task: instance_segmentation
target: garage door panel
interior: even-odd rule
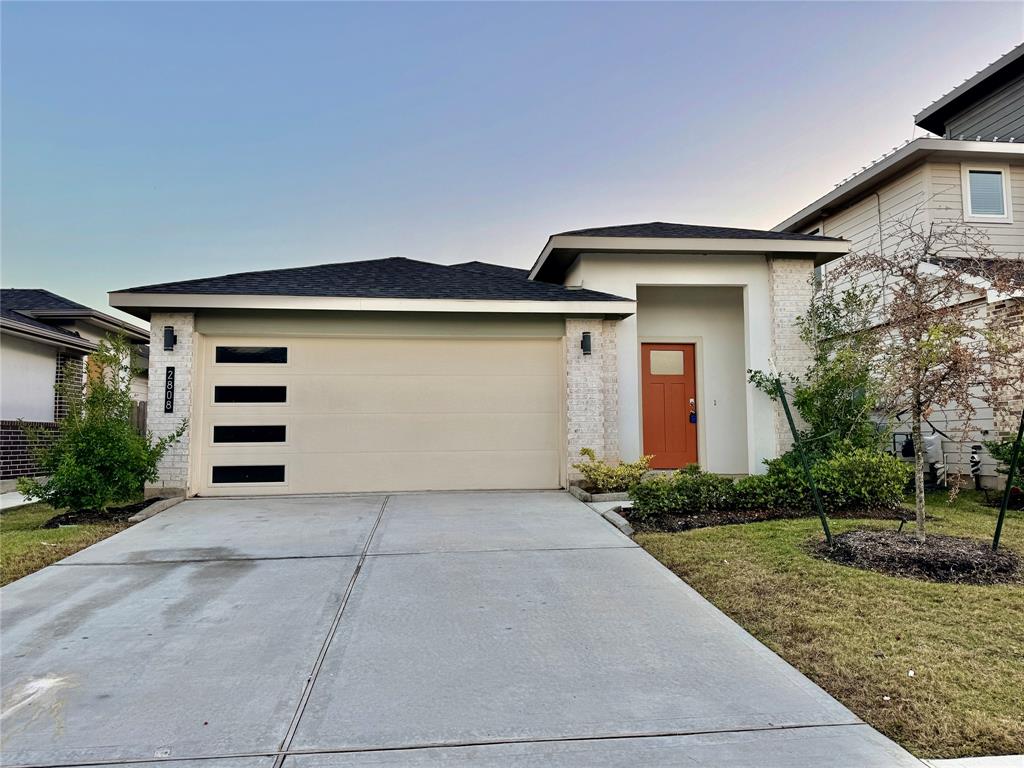
[[[559,405],[556,377],[548,375],[520,375],[513,377],[469,376],[424,376],[416,374],[404,376],[347,375],[343,376],[315,375],[278,376],[255,381],[256,386],[285,386],[287,390],[287,404],[249,403],[243,405],[294,413],[357,412],[368,413],[419,412],[427,402],[432,411],[449,413],[468,412],[538,412],[557,413]],[[229,412],[243,404],[214,402],[215,386],[237,386],[250,381],[253,377],[216,375],[206,391],[207,402],[214,411]]]
[[[343,452],[355,445],[362,451],[384,452],[421,451],[523,450],[541,448],[557,450],[559,433],[558,424],[551,414],[385,414],[303,415],[289,419],[285,443],[262,444],[240,443],[212,443],[212,428],[206,432],[210,456],[225,455],[237,452],[255,455],[274,453]]]
[[[338,339],[271,339],[219,338],[210,344],[204,356],[206,362],[214,371],[228,375],[271,375],[294,372],[316,372],[329,374],[405,375],[412,371],[426,375],[516,375],[528,370],[550,370],[557,362],[559,351],[558,344],[516,339],[485,340],[429,339],[345,339],[341,345]],[[260,365],[215,363],[217,346],[282,346],[287,348],[287,363]]]
[[[560,483],[562,385],[560,340],[447,340],[291,338],[284,340],[230,338],[205,339],[200,458],[197,481],[202,494],[290,493],[444,489],[556,488]],[[287,364],[215,364],[216,346],[276,346],[287,345]],[[214,403],[216,386],[282,386],[287,388],[286,403]],[[214,426],[254,427],[260,425],[284,426],[285,442],[213,442]],[[211,483],[216,466],[218,478],[279,478],[284,466],[285,482]],[[220,438],[259,435],[259,430],[221,430]]]
[[[308,344],[296,345],[290,357],[295,368],[334,374],[407,375],[411,372],[427,375],[514,375],[531,370],[551,370],[557,351],[556,344],[541,344],[528,340],[503,340],[499,341],[422,339],[414,340],[372,339],[349,339],[341,346],[334,340],[321,340]]]
[[[557,395],[554,378],[547,376],[519,376],[514,378],[471,376],[424,376],[413,374],[403,377],[350,376],[342,377],[313,376],[303,383],[297,383],[289,395],[295,412],[417,413],[427,407],[434,412],[450,413],[469,412],[539,412],[555,413],[557,409]]]
[[[335,456],[324,454],[307,455],[298,463],[286,465],[289,484],[313,492],[436,490],[460,489],[477,490],[523,488],[550,488],[558,486],[558,456],[556,451],[504,451],[500,452],[417,452],[357,453]]]

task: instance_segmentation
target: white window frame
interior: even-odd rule
[[[1010,172],[1009,164],[989,164],[961,163],[961,179],[964,221],[972,223],[986,223],[1013,224],[1013,207],[1011,195]],[[974,214],[970,207],[970,171],[1000,172],[1002,176],[1005,214],[1001,215]]]

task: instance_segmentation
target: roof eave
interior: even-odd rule
[[[670,238],[606,237],[555,235],[550,238],[530,271],[530,279],[536,279],[553,253],[577,254],[584,253],[717,253],[745,253],[801,255],[815,259],[815,263],[824,263],[849,252],[851,246],[848,241],[839,239],[797,240],[746,238]]]
[[[121,333],[130,339],[141,342],[149,342],[149,333],[138,327],[109,315],[92,309],[72,310],[56,309],[52,310],[25,310],[24,312],[34,318],[53,320],[79,321],[86,320],[103,329],[117,333]]]
[[[146,320],[156,311],[219,309],[319,310],[330,311],[379,311],[534,314],[596,314],[608,316],[624,317],[635,313],[635,301],[624,299],[594,300],[500,300],[368,298],[231,294],[195,294],[111,292],[109,298],[111,306]]]
[[[838,186],[785,220],[774,226],[771,230],[781,232],[798,232],[812,225],[832,208],[836,208],[853,201],[900,172],[934,155],[947,156],[965,156],[984,154],[989,157],[1024,158],[1024,143],[1018,144],[954,140],[937,138],[920,138],[909,143]]]
[[[971,95],[977,89],[993,90],[999,87],[1004,81],[1017,75],[1015,64],[1020,61],[1024,62],[1024,44],[1021,44],[925,108],[914,117],[915,124],[924,129],[939,135],[944,135],[946,118],[961,110],[963,103],[979,97]]]
[[[0,318],[0,330],[9,334],[59,348],[65,348],[84,353],[88,353],[96,351],[98,347],[95,343],[83,338],[70,335],[57,330],[49,331],[32,325],[26,324],[7,318]]]

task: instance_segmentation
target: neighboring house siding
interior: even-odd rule
[[[823,235],[842,238],[851,241],[851,252],[877,251],[880,241],[879,232],[886,233],[882,244],[889,245],[892,241],[891,227],[885,223],[894,219],[925,221],[926,181],[925,166],[921,165],[906,173],[837,213],[828,216],[821,222]]]
[[[912,222],[923,228],[930,223],[963,219],[964,214],[960,162],[932,162],[923,164],[878,189],[843,209],[824,218],[821,223],[823,235],[848,239],[851,244],[851,259],[858,253],[877,252],[880,240],[886,248],[895,247],[897,233],[893,221]],[[1011,204],[1013,212],[1013,223],[970,223],[986,234],[995,253],[1000,256],[1017,257],[1024,255],[1024,165],[1010,165]],[[970,164],[986,164],[983,156]]]
[[[1017,258],[1024,256],[1024,164],[1010,166],[1010,191],[1013,223],[985,223],[971,222],[970,226],[985,232],[990,245],[998,256]],[[962,180],[962,165],[957,162],[928,163],[929,189],[928,211],[930,219],[937,222],[962,219],[964,215]],[[983,157],[967,164],[985,165]]]
[[[956,139],[962,137],[967,140],[976,139],[979,135],[982,140],[1006,140],[1013,138],[1024,141],[1024,74],[1017,77],[947,121],[946,126],[946,137]]]
[[[825,218],[822,223],[824,235],[847,238],[852,244],[851,259],[859,253],[877,251],[880,240],[886,248],[895,247],[893,220],[913,221],[922,228],[930,224],[960,220],[964,217],[961,163],[957,161],[925,162],[878,189],[878,196],[872,193],[844,209]],[[993,437],[996,431],[1007,431],[999,425],[999,409],[979,400],[974,421],[975,431],[965,442],[959,442],[963,424],[962,416],[956,407],[938,407],[930,418],[931,424],[955,439],[942,441],[950,473],[967,472],[971,445]],[[1024,257],[1024,165],[1009,165],[1013,223],[970,223],[986,234],[996,255],[1009,258]],[[995,478],[995,464],[985,455],[982,467],[983,476]],[[897,433],[909,432],[908,424],[902,423],[895,426]],[[984,155],[968,164],[985,165]],[[836,269],[833,264],[825,269]]]
[[[6,335],[2,336],[2,354],[0,358],[0,377],[3,383],[0,401],[0,419],[7,421],[21,419],[34,422],[51,422],[54,416],[54,398],[53,389],[57,364],[57,351],[53,347]]]

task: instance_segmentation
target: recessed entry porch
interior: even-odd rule
[[[642,454],[653,455],[652,467],[669,470],[697,462],[706,470],[726,474],[747,474],[749,470],[747,392],[746,376],[747,359],[743,286],[638,286],[636,322],[639,375],[640,445]]]

